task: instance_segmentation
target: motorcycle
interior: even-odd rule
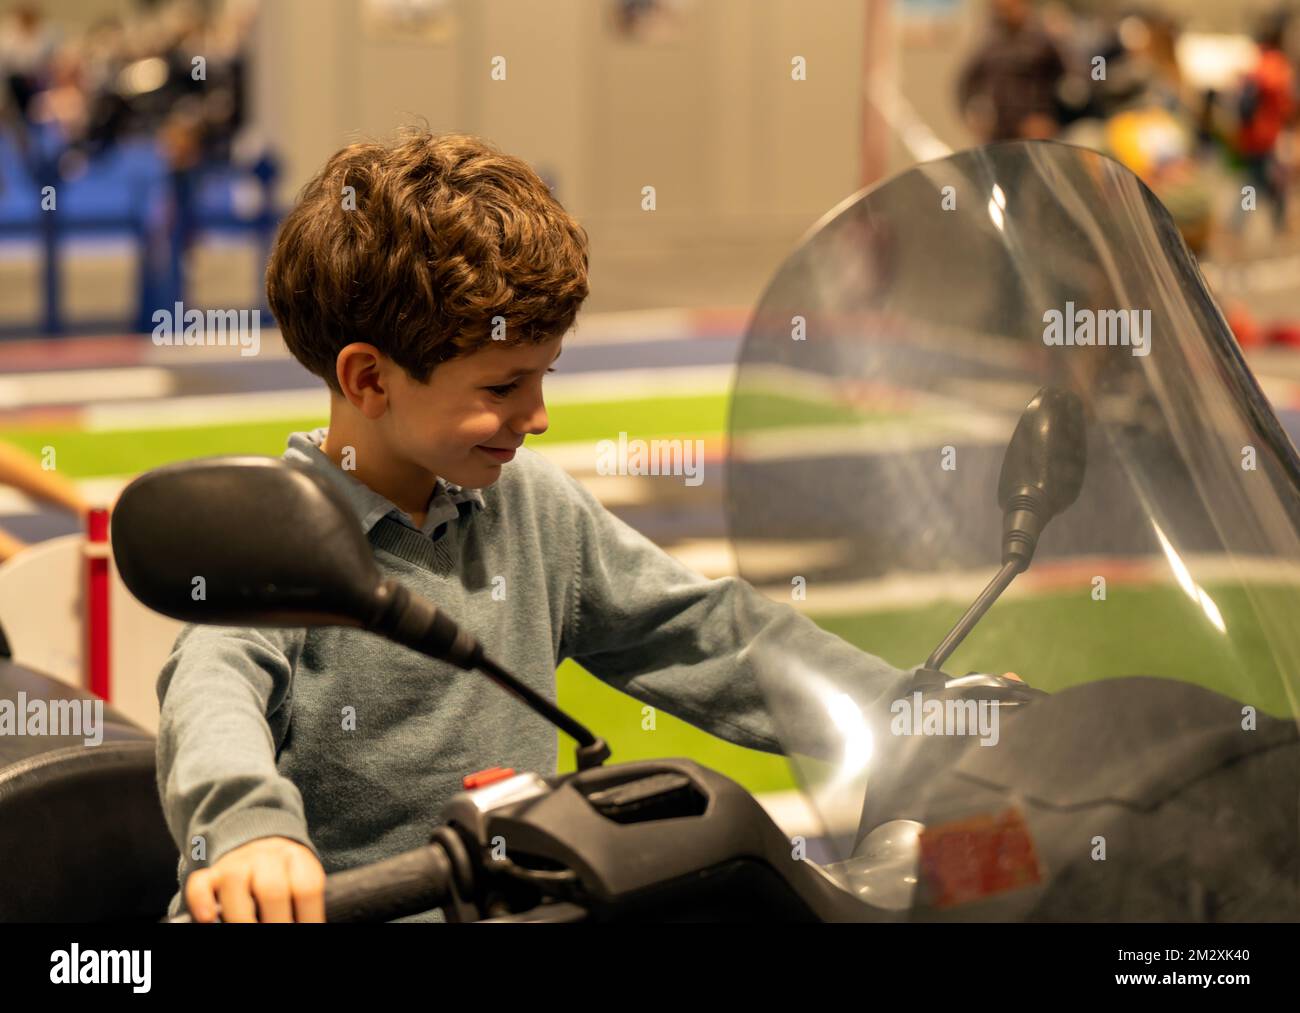
[[[1170,216],[1135,175],[1101,154],[1052,142],[1009,142],[922,164],[835,207],[809,232],[766,289],[743,340],[732,399],[725,504],[740,576],[814,617],[827,630],[902,667],[903,679],[872,686],[755,636],[758,679],[803,796],[822,827],[815,840],[783,833],[748,791],[685,758],[612,764],[605,741],[511,675],[433,603],[382,577],[339,495],[309,472],[273,458],[217,458],[147,472],[124,490],[114,514],[113,547],[124,582],[144,604],[177,620],[242,625],[346,625],[368,630],[496,683],[575,741],[577,771],[564,775],[491,769],[469,777],[422,849],[327,877],[329,921],[381,921],[438,908],[452,921],[1260,921],[1300,917],[1300,745],[1296,667],[1300,659],[1300,459],[1248,368]],[[0,826],[10,867],[44,871],[5,895],[1,917],[75,919],[160,915],[174,886],[175,850],[163,864],[156,798],[133,818],[79,823],[72,808],[36,807],[76,780],[75,805],[115,789],[112,773],[66,750],[18,778],[0,768]],[[121,889],[90,904],[52,882],[72,826],[121,873]],[[190,599],[192,574],[206,574],[207,600]]]

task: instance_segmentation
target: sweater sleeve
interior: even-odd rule
[[[617,689],[718,736],[746,747],[781,753],[797,752],[833,761],[840,753],[843,731],[837,725],[846,697],[865,713],[901,693],[907,673],[825,631],[789,605],[767,599],[745,581],[732,577],[709,580],[689,569],[605,509],[583,486],[566,474],[576,506],[577,557],[573,599],[563,653]]]
[[[276,756],[288,728],[293,670],[305,633],[304,629],[251,629],[188,625],[181,632],[158,678],[157,689],[161,709],[157,751],[157,779],[165,819],[181,854],[180,878],[257,837],[284,836],[312,848],[300,793],[293,783],[277,771]],[[195,850],[202,839],[202,853]]]

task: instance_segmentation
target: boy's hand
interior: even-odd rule
[[[186,903],[194,922],[213,922],[219,913],[223,922],[323,922],[325,873],[314,853],[301,843],[281,836],[255,839],[225,854],[211,866],[194,872],[186,879],[185,892]]]

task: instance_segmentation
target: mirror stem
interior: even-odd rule
[[[428,600],[412,593],[402,584],[390,578],[383,581],[376,590],[373,611],[365,628],[419,652],[468,671],[479,671],[577,742],[577,763],[579,770],[598,766],[611,755],[607,744],[575,719],[486,656],[480,643]]]
[[[951,654],[1026,564],[1022,559],[1015,558],[1005,563],[925,663],[925,669],[938,671]]]
[[[607,744],[580,723],[530,687],[518,680],[485,655],[478,664],[477,669],[570,736],[579,744],[576,752],[578,770],[599,765],[611,755]]]

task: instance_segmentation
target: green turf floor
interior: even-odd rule
[[[126,429],[91,432],[69,427],[0,428],[0,438],[39,456],[45,447],[54,447],[58,471],[73,478],[133,474],[178,461],[205,456],[232,454],[280,455],[285,448],[288,433],[326,425],[326,417],[288,417],[282,420],[160,428]],[[651,399],[575,404],[551,408],[551,429],[543,436],[529,439],[529,445],[616,438],[623,431],[644,439],[687,436],[700,438],[718,434],[724,429],[727,400],[723,394],[675,399]]]
[[[1281,716],[1291,715],[1287,685],[1258,620],[1261,611],[1278,619],[1300,611],[1300,589],[1207,585],[1204,590],[1218,608],[1227,635],[1211,623],[1202,607],[1175,586],[1112,587],[1105,601],[1093,601],[1089,584],[1081,589],[999,601],[944,668],[951,673],[1014,671],[1031,684],[1050,692],[1097,679],[1133,675],[1152,675],[1188,681],[1258,707],[1263,712]],[[607,740],[620,760],[682,754],[723,771],[755,792],[794,786],[783,760],[727,744],[660,714],[655,732],[641,731],[642,704],[612,690],[570,663],[560,671],[560,702]],[[919,664],[961,614],[965,603],[947,602],[922,607],[813,618],[824,628],[901,668]],[[1300,680],[1291,677],[1293,693]]]
[[[223,423],[218,420],[205,425],[111,430],[90,432],[74,427],[0,428],[0,438],[39,456],[46,447],[54,447],[59,472],[75,478],[132,474],[189,458],[229,454],[279,455],[284,450],[288,433],[326,425],[326,416],[304,416],[271,421]],[[704,438],[722,435],[727,428],[729,396],[721,393],[683,397],[631,399],[551,405],[549,432],[529,439],[529,446],[616,438],[621,431],[642,439],[678,437]],[[764,395],[761,412],[742,401],[738,416],[746,430],[771,426],[862,423],[886,416],[870,416],[844,408]]]

